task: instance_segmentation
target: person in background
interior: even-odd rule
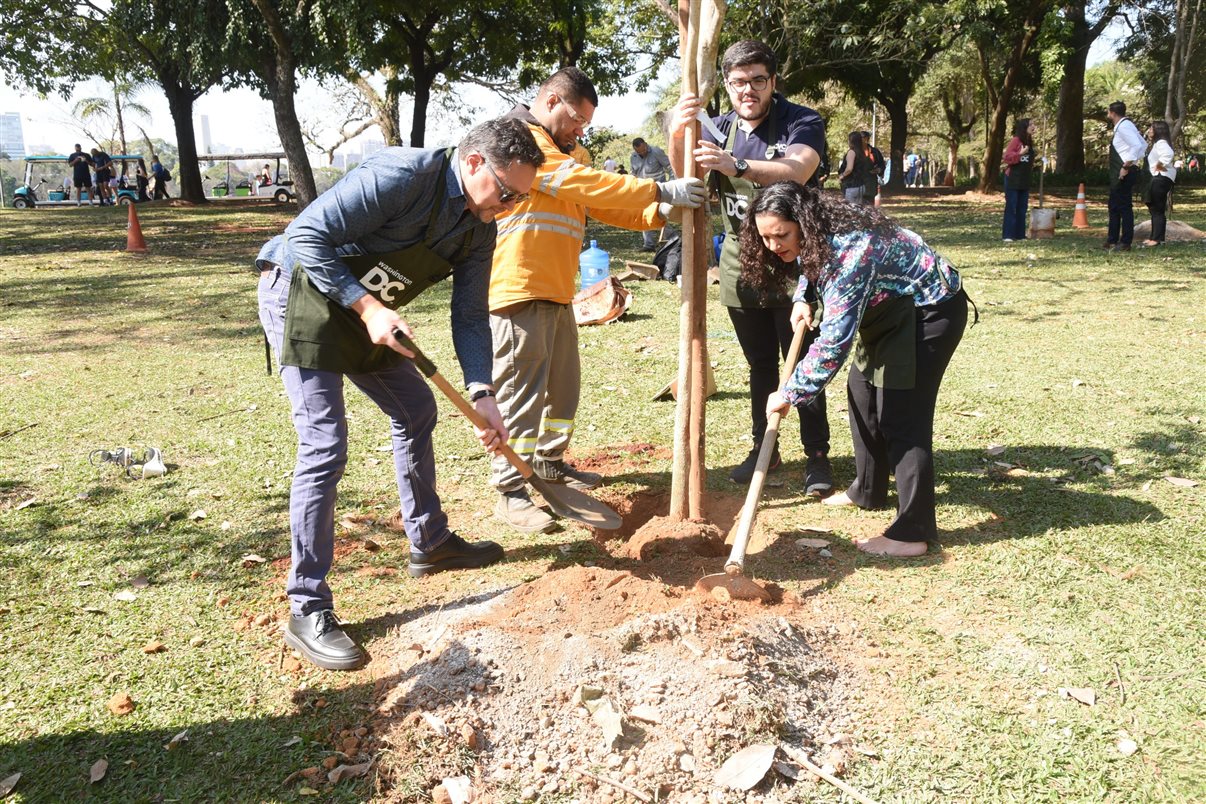
[[[921,160],[915,151],[911,151],[904,159],[904,165],[906,173],[906,187],[916,187],[918,183],[921,164]]]
[[[874,207],[860,206],[795,182],[780,182],[767,187],[751,206],[741,231],[741,273],[750,286],[774,293],[785,282],[797,282],[791,326],[811,326],[814,317],[806,294],[815,286],[825,304],[820,332],[784,387],[771,394],[766,403],[767,414],[809,404],[854,353],[846,387],[857,477],[846,491],[823,500],[825,505],[881,508],[887,504],[889,475],[896,476],[897,516],[882,535],[855,541],[860,551],[897,557],[920,556],[937,536],[935,486],[932,444],[936,400],[943,375],[966,327],[969,302],[956,269],[913,232],[893,224]]]
[[[878,187],[887,181],[887,173],[890,168],[881,151],[872,144],[872,133],[863,129],[862,133],[864,149],[873,164],[875,181],[871,188],[869,195],[873,197],[878,194]]]
[[[721,74],[733,111],[712,119],[724,141],[703,130],[694,153],[695,164],[711,172],[718,187],[726,237],[720,255],[720,303],[725,306],[749,369],[752,449],[743,461],[730,471],[729,481],[744,485],[752,480],[768,422],[764,402],[778,385],[780,357],[786,359],[793,337],[790,290],[782,286],[767,294],[749,286],[742,275],[738,237],[748,207],[762,187],[785,179],[813,185],[826,147],[825,122],[815,110],[791,102],[777,91],[777,56],[763,41],[744,40],[734,43],[722,57]],[[824,497],[832,493],[833,481],[829,457],[830,433],[824,396],[820,394],[800,410],[800,442],[805,452],[804,491],[808,496]],[[669,145],[673,165],[683,166],[682,133],[702,108],[699,98],[684,92],[672,118]],[[777,444],[767,472],[782,466]],[[804,337],[805,349],[816,336],[815,330]]]
[[[661,181],[674,177],[674,172],[666,153],[658,147],[649,145],[643,138],[638,137],[632,141],[633,151],[630,157],[631,176]],[[656,251],[661,228],[643,231],[642,251],[650,252]]]
[[[137,193],[137,201],[142,202],[150,200],[148,194],[149,180],[145,167],[140,159],[135,170]]]
[[[1107,240],[1103,247],[1108,251],[1130,251],[1133,238],[1134,223],[1133,206],[1133,192],[1142,168],[1141,160],[1146,152],[1146,142],[1135,125],[1126,115],[1126,104],[1120,101],[1109,104],[1107,115],[1114,128],[1109,155],[1110,192],[1108,205],[1109,217]]]
[[[1165,120],[1155,120],[1148,129],[1148,138],[1152,146],[1147,156],[1148,167],[1152,178],[1146,193],[1146,205],[1151,216],[1151,229],[1149,238],[1141,244],[1146,247],[1161,246],[1165,240],[1168,200],[1176,182],[1177,170],[1174,164],[1174,154],[1171,144],[1170,128]]]
[[[1005,165],[1005,204],[1002,228],[1002,241],[1009,242],[1026,239],[1028,225],[1028,201],[1032,178],[1033,158],[1033,138],[1037,130],[1036,125],[1028,118],[1019,118],[1015,121],[1013,136],[1004,152],[1003,161]]]
[[[618,164],[615,159],[611,157],[607,157],[603,164],[603,169],[608,172],[616,172],[617,170]]]
[[[859,130],[849,133],[848,140],[849,148],[843,159],[842,167],[838,175],[840,186],[847,201],[856,204],[870,203],[874,193],[869,197],[866,193],[874,180],[875,172],[874,163],[867,153],[863,136]]]
[[[259,174],[258,174],[256,183],[259,188],[267,187],[274,184],[271,169],[269,164],[264,164]]]
[[[112,175],[112,161],[110,157],[103,149],[93,148],[91,152],[95,173],[94,184],[100,199],[100,206],[113,205],[113,197],[110,182]]]
[[[92,159],[88,153],[82,151],[81,145],[77,143],[74,147],[75,151],[67,157],[67,162],[72,169],[72,180],[76,193],[77,206],[81,206],[83,190],[88,190],[91,203],[92,189],[92,179],[91,175]]]
[[[161,163],[158,155],[152,157],[151,171],[155,184],[152,193],[153,199],[170,199],[171,197],[167,190],[166,185],[171,178],[171,174],[167,170]]]

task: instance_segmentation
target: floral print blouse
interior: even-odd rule
[[[915,307],[935,305],[956,296],[961,287],[960,277],[952,265],[923,242],[920,236],[907,229],[896,227],[888,234],[860,231],[829,236],[833,255],[816,283],[825,308],[819,334],[783,389],[784,398],[795,407],[805,404],[819,394],[845,362],[853,346],[865,310],[893,298],[912,296]],[[808,280],[802,276],[793,298],[797,302],[805,300]]]

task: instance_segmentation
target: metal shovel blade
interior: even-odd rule
[[[602,530],[614,530],[619,528],[622,523],[621,516],[604,503],[576,489],[560,484],[551,483],[532,473],[525,481],[542,496],[557,515]]]

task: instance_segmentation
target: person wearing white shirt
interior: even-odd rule
[[[1146,151],[1146,142],[1132,121],[1127,118],[1125,104],[1119,100],[1109,104],[1107,115],[1113,127],[1109,166],[1110,175],[1109,214],[1108,236],[1104,248],[1108,251],[1130,251],[1134,227],[1133,192],[1142,167],[1141,162]]]
[[[614,158],[608,157],[603,164],[603,169],[608,172],[616,172],[618,164]]]
[[[1147,134],[1152,146],[1147,156],[1148,165],[1152,178],[1144,197],[1146,204],[1151,215],[1151,231],[1149,237],[1142,245],[1146,247],[1161,246],[1165,240],[1166,214],[1169,196],[1173,189],[1177,173],[1171,141],[1170,128],[1165,120],[1157,120],[1152,122]]]

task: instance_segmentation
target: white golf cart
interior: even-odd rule
[[[293,184],[282,172],[282,161],[288,159],[283,152],[266,152],[262,153],[216,154],[200,154],[197,158],[202,167],[212,167],[213,163],[224,162],[226,167],[226,180],[213,183],[208,189],[207,196],[215,201],[235,198],[273,200],[279,203],[288,203],[296,200]],[[256,166],[251,178],[238,166],[237,162],[249,162]],[[271,178],[266,182],[262,181],[259,171],[264,163],[270,164]]]

